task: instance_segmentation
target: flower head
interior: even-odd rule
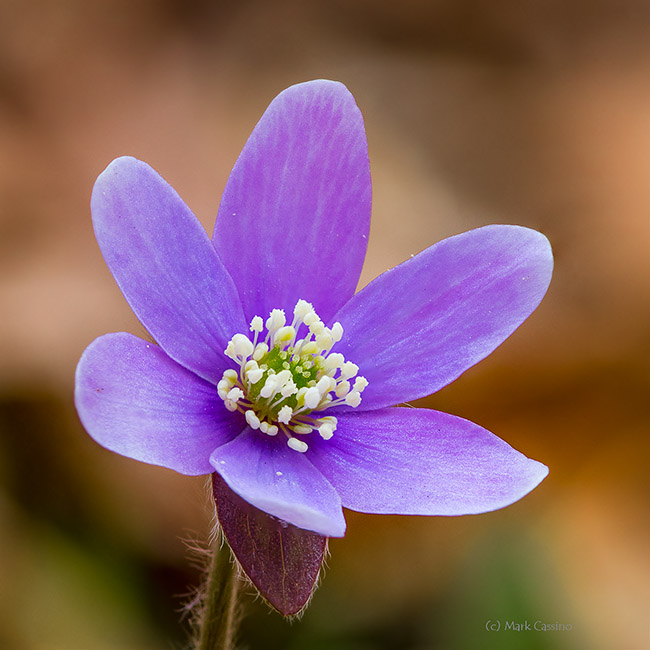
[[[103,446],[129,457],[192,475],[216,472],[240,498],[272,516],[324,536],[342,536],[346,530],[342,506],[363,512],[441,515],[479,513],[506,506],[532,490],[547,474],[547,467],[530,460],[481,427],[458,417],[427,409],[394,407],[440,390],[499,346],[538,306],[551,280],[552,254],[545,236],[518,226],[492,225],[446,239],[386,272],[355,294],[367,244],[371,197],[369,165],[362,116],[344,85],[322,80],[291,86],[273,101],[251,135],[230,176],[220,206],[212,241],[174,190],[146,164],[129,157],[115,159],[96,181],[91,204],[95,233],[105,260],[126,298],[157,344],[123,333],[102,335],[85,350],[77,370],[75,399],[80,417],[89,434]]]

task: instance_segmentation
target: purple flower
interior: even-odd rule
[[[327,536],[342,536],[346,530],[342,507],[369,513],[460,515],[489,511],[512,504],[539,484],[548,471],[478,425],[455,416],[427,409],[393,407],[440,390],[499,346],[538,306],[552,277],[552,253],[547,239],[538,232],[518,226],[492,225],[446,239],[385,273],[355,295],[367,244],[371,198],[370,174],[363,120],[353,98],[342,84],[320,80],[289,87],[272,102],[250,137],[231,174],[221,202],[212,241],[176,192],[145,163],[127,157],[114,160],[95,182],[91,205],[95,233],[105,259],[125,298],[158,345],[125,333],[106,334],[91,343],[77,366],[75,400],[80,417],[89,434],[104,447],[129,457],[191,475],[218,472],[232,491],[257,508],[293,525]]]

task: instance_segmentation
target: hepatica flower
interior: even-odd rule
[[[108,334],[95,340],[82,355],[76,374],[76,406],[87,432],[103,446],[122,455],[190,475],[215,473],[240,502],[320,538],[345,535],[343,507],[367,513],[458,515],[480,513],[508,506],[534,488],[547,475],[547,467],[524,456],[485,429],[460,417],[428,409],[405,407],[405,403],[440,390],[499,346],[538,306],[552,277],[552,253],[547,239],[537,231],[510,225],[489,225],[439,242],[382,275],[355,294],[367,246],[371,201],[370,173],[363,119],[351,95],[341,83],[320,80],[289,87],[272,102],[250,137],[234,167],[222,198],[212,240],[175,191],[146,164],[128,156],[113,161],[97,180],[90,201],[95,233],[106,263],[127,300],[157,344],[123,333]]]

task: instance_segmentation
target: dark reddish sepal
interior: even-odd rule
[[[212,473],[212,484],[219,522],[230,546],[246,574],[268,603],[284,616],[295,614],[305,606],[314,589],[327,547],[327,538],[316,533],[295,527],[265,513],[249,504],[231,490],[217,473]]]

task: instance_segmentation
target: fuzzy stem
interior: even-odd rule
[[[239,581],[237,564],[231,556],[231,550],[224,538],[220,546],[217,540],[217,547],[213,557],[207,581],[204,605],[200,626],[197,650],[235,650],[235,638],[238,622],[238,609],[237,605],[239,588]]]

